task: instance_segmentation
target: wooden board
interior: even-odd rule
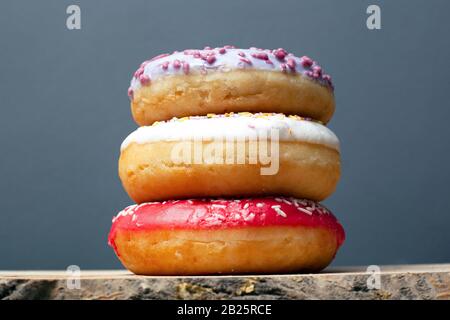
[[[168,277],[137,276],[123,270],[91,270],[81,271],[80,274],[63,271],[0,271],[0,299],[450,299],[450,264],[435,264],[433,265],[415,265],[381,266],[379,274],[376,269],[369,271],[364,267],[331,268],[317,274],[248,275],[228,276],[212,276]]]

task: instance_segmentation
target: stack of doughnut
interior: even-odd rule
[[[331,118],[335,110],[334,89],[330,78],[315,61],[306,56],[299,57],[282,49],[269,50],[256,48],[242,49],[230,46],[163,54],[142,63],[134,74],[128,91],[133,118],[140,127],[122,142],[119,163],[119,175],[125,190],[136,203],[119,212],[114,218],[108,241],[125,267],[136,274],[149,275],[178,275],[318,272],[330,264],[345,239],[344,230],[333,214],[319,202],[333,194],[340,175],[339,139],[325,125]],[[276,162],[276,171],[263,173],[269,164],[253,156],[255,137],[267,137],[270,160]],[[256,148],[263,149],[261,142]]]

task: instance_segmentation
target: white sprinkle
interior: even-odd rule
[[[137,218],[136,214],[133,214],[132,217],[132,221],[134,222]]]
[[[282,199],[283,202],[289,205],[293,205],[291,204],[293,203],[285,199]]]
[[[255,205],[259,208],[261,208],[265,205],[262,203],[258,203]]]
[[[284,201],[280,198],[275,198],[274,197],[275,201],[279,202],[283,202]]]
[[[249,207],[249,203],[247,203],[244,205],[244,209],[247,209]]]
[[[298,200],[298,201],[301,205],[306,206],[308,205],[308,202],[305,200]]]
[[[309,215],[312,215],[312,212],[306,209],[300,207],[296,208],[300,211],[301,211]]]
[[[215,214],[214,217],[217,219],[223,220],[226,218],[224,216],[219,214]]]
[[[227,207],[224,205],[212,204],[211,207],[216,208],[221,208],[225,209]]]
[[[256,214],[251,213],[245,217],[244,218],[245,221],[250,221],[254,219],[255,215]]]
[[[193,204],[193,201],[191,200],[187,200],[187,201],[189,204]]]
[[[277,214],[285,218],[287,217],[286,213],[285,212],[281,210],[279,205],[275,205],[270,207],[275,210]]]
[[[208,222],[210,226],[214,226],[219,225],[223,222],[219,219],[216,218],[218,217],[212,216],[210,217],[208,217],[203,220],[207,222]]]

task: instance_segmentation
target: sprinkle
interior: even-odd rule
[[[267,54],[262,52],[258,53],[253,53],[251,56],[257,59],[266,60],[270,59],[269,58]]]
[[[294,59],[290,58],[289,60],[288,58],[286,65],[287,63],[287,65],[291,70],[295,71],[296,63]]]
[[[169,61],[165,61],[165,62],[161,64],[161,66],[163,70],[167,70],[169,66]]]
[[[275,198],[274,197],[275,201],[279,202],[283,202],[283,199],[279,198]]]
[[[249,59],[245,58],[240,58],[239,60],[249,65],[252,65],[252,63]]]
[[[300,211],[301,211],[309,215],[312,215],[312,212],[306,209],[300,207],[296,208]]]
[[[249,203],[246,203],[243,208],[246,209],[249,207]]]
[[[186,55],[194,55],[199,54],[199,50],[184,50],[183,54],[184,53]]]
[[[277,214],[278,215],[279,215],[285,218],[287,217],[286,213],[279,208],[282,206],[276,205],[270,207],[275,210]]]
[[[189,63],[183,61],[182,63],[183,67],[183,72],[186,74],[190,73],[189,72],[190,67]]]
[[[322,68],[319,66],[314,66],[313,68],[313,72],[316,78],[317,76],[317,78],[320,77],[322,74]]]
[[[277,59],[282,60],[284,59],[287,54],[286,50],[285,50],[281,48],[278,49],[273,52],[273,53]]]
[[[265,205],[262,203],[258,203],[255,205],[259,208],[261,208]]]
[[[208,64],[212,64],[216,61],[216,57],[213,55],[208,55],[206,58],[206,62],[207,60]]]
[[[221,220],[224,220],[225,218],[226,217],[220,214],[216,214],[218,213],[214,214],[214,218]]]
[[[227,207],[224,205],[212,204],[211,207],[214,208],[220,208],[224,209]]]
[[[303,67],[308,67],[312,66],[313,62],[314,61],[310,58],[306,56],[302,56],[301,59],[301,63]]]
[[[188,204],[193,204],[193,201],[191,200],[187,200]]]
[[[137,80],[144,72],[144,69],[145,68],[141,67],[139,69],[138,68],[134,74],[134,76]]]
[[[139,80],[141,84],[142,85],[144,86],[150,84],[150,78],[146,75],[140,75]]]
[[[251,213],[245,217],[244,218],[245,221],[250,221],[254,219],[255,218],[255,214]]]
[[[174,60],[173,62],[173,66],[175,69],[179,69],[181,66],[181,62],[178,60]]]
[[[226,52],[226,48],[221,48],[217,51],[221,54],[225,54]]]

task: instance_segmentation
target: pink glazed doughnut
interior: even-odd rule
[[[263,198],[226,200],[220,199],[173,200],[169,201],[145,203],[128,207],[122,211],[114,218],[108,241],[125,267],[136,274],[149,275],[182,275],[256,273],[278,273],[304,271],[319,271],[331,262],[346,237],[341,225],[328,209],[313,201],[279,197]]]
[[[168,120],[174,117],[205,115],[209,113],[221,114],[231,112],[270,112],[307,117],[326,123],[330,120],[334,112],[335,104],[331,77],[323,72],[317,62],[306,56],[299,57],[280,48],[273,50],[253,48],[239,49],[231,46],[216,48],[207,47],[202,50],[188,50],[160,55],[142,63],[132,78],[128,93],[131,100],[132,115],[139,126],[150,125],[154,122]]]

